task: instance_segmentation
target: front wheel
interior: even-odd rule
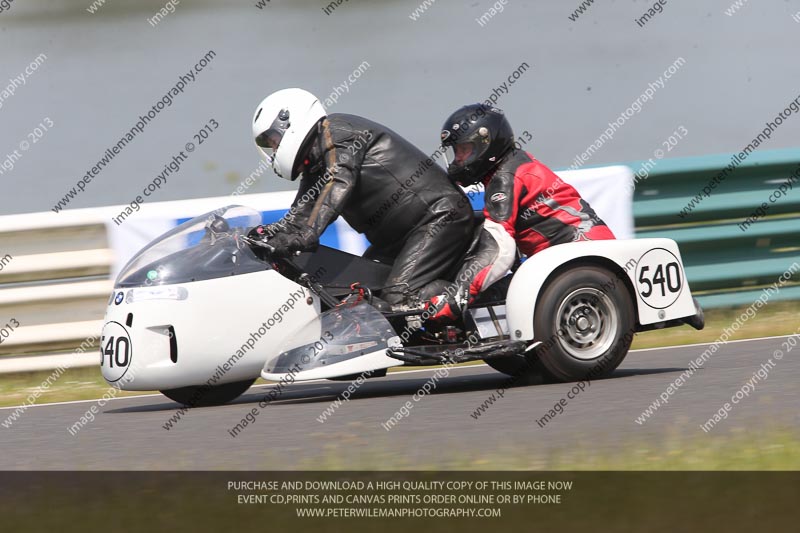
[[[230,402],[238,397],[250,388],[255,381],[255,378],[247,380],[214,386],[190,386],[159,391],[175,402],[191,407],[202,407],[220,405]]]
[[[634,307],[627,289],[617,276],[605,268],[594,266],[585,266],[563,272],[550,281],[541,294],[534,316],[535,337],[543,343],[535,350],[538,365],[547,377],[556,381],[573,381],[603,377],[611,373],[622,361],[628,353],[635,330]]]

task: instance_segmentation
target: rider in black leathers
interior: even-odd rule
[[[324,229],[340,215],[357,231],[364,234],[371,244],[363,256],[394,264],[380,296],[394,307],[417,304],[420,289],[435,281],[452,275],[468,246],[474,231],[473,210],[465,194],[450,182],[445,171],[429,157],[390,129],[362,117],[346,114],[333,114],[324,116],[314,123],[299,146],[290,171],[284,163],[279,175],[296,177],[302,175],[298,192],[288,215],[280,222],[257,229],[254,233],[282,252],[314,250]],[[269,97],[257,113],[254,128],[257,145],[280,147],[280,139],[266,140],[268,132],[281,134],[281,118],[259,117],[260,112],[270,113]],[[273,160],[273,169],[282,155],[278,149]],[[273,128],[258,132],[266,124]]]

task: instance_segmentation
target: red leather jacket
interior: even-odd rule
[[[574,187],[565,182],[547,167],[526,152],[519,151],[508,155],[493,174],[484,181],[486,192],[484,214],[487,220],[499,224],[514,240],[522,253],[529,256],[553,245],[582,240],[614,239],[614,235]]]

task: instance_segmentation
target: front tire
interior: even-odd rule
[[[183,405],[191,407],[205,407],[225,404],[237,398],[251,387],[255,380],[255,378],[247,380],[214,386],[190,386],[159,391],[172,400]]]
[[[615,274],[604,268],[596,266],[584,266],[564,271],[549,282],[540,296],[534,316],[534,330],[537,339],[544,343],[535,350],[539,368],[547,378],[563,382],[600,378],[609,375],[622,361],[628,353],[635,330],[635,317],[634,306],[627,288]]]

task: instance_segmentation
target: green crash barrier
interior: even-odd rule
[[[759,296],[764,288],[771,286],[796,262],[800,264],[800,148],[752,153],[732,170],[721,174],[733,161],[730,154],[664,160],[653,162],[639,161],[627,164],[637,173],[633,207],[637,238],[664,237],[673,239],[679,244],[691,289],[705,308],[747,305]],[[796,272],[787,284],[769,300],[800,299],[800,272]],[[718,175],[714,188],[708,184]]]

